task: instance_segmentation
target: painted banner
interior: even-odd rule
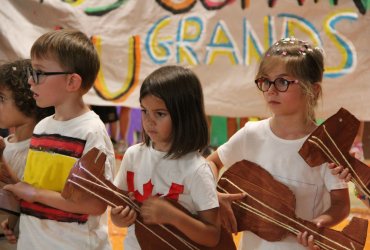
[[[42,34],[52,29],[71,28],[82,30],[93,40],[101,59],[102,65],[93,89],[85,97],[87,103],[99,105],[119,105],[131,107],[139,107],[138,96],[140,85],[146,76],[160,66],[172,64],[184,65],[193,69],[202,82],[205,98],[206,112],[210,115],[237,117],[253,116],[266,117],[270,115],[261,95],[254,83],[257,66],[264,51],[278,39],[292,36],[312,43],[325,51],[325,77],[323,83],[323,98],[318,107],[318,116],[324,118],[335,113],[340,107],[344,107],[362,120],[370,120],[370,111],[368,107],[370,96],[370,15],[368,11],[370,7],[370,0],[333,0],[309,1],[277,0],[273,1],[261,0],[73,0],[2,0],[0,7],[0,60],[9,60],[28,56],[33,42]]]

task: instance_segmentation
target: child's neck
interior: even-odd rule
[[[14,128],[14,133],[10,136],[9,137],[9,142],[14,143],[23,141],[31,138],[33,133],[34,128],[36,124],[36,122],[32,120],[32,121],[30,120],[29,122],[25,123],[22,125]]]
[[[75,105],[67,105],[55,107],[55,112],[54,119],[60,121],[67,121],[80,116],[85,113],[91,110],[89,108],[86,104],[82,103],[74,104]]]
[[[298,118],[294,118],[288,119],[285,117],[272,117],[270,121],[270,127],[273,133],[280,138],[289,140],[293,140],[302,138],[314,131],[314,129],[318,126],[312,121],[305,121],[304,119]]]

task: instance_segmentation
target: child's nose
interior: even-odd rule
[[[28,79],[28,84],[31,85],[35,85],[35,83],[32,76],[29,76]]]
[[[271,83],[270,84],[268,88],[267,92],[273,92],[274,93],[278,91],[275,86],[275,84]]]
[[[146,119],[148,124],[150,125],[154,125],[155,123],[155,121],[153,117],[151,117],[153,116],[149,114],[147,117],[147,119]]]

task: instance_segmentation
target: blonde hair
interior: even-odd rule
[[[324,70],[324,59],[322,50],[317,47],[314,48],[307,42],[292,37],[288,38],[283,38],[270,47],[265,53],[261,61],[256,78],[266,75],[269,72],[278,64],[284,63],[286,72],[298,80],[301,87],[306,98],[307,104],[307,121],[315,121],[315,111],[318,101],[322,94],[321,82],[322,82]]]

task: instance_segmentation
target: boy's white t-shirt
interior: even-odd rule
[[[75,222],[63,222],[47,219],[41,219],[37,217],[22,213],[20,220],[20,232],[18,242],[18,249],[52,249],[75,250],[109,250],[111,247],[108,236],[107,219],[107,211],[100,216],[89,216],[87,222],[82,224]],[[104,124],[100,119],[92,110],[78,117],[67,121],[60,121],[54,120],[52,116],[45,118],[37,124],[34,130],[34,135],[59,139],[55,143],[67,142],[80,142],[83,147],[83,154],[87,153],[93,146],[101,150],[107,155],[107,159],[105,163],[105,176],[107,180],[113,181],[113,170],[115,162],[113,146]],[[44,162],[39,162],[45,169],[41,168],[47,175],[52,172],[51,168],[58,168],[59,164],[52,164],[53,159],[72,158],[69,156],[64,156],[56,151],[52,152],[42,149],[32,149],[32,138],[28,160],[32,153],[44,155],[48,161]],[[59,179],[58,175],[50,175],[49,178]],[[26,178],[28,163],[25,172],[25,180]],[[55,144],[52,140],[50,144]],[[59,150],[57,145],[56,150]],[[36,166],[32,165],[33,169]]]
[[[226,168],[239,161],[245,159],[255,163],[265,169],[278,181],[289,187],[294,193],[296,200],[296,213],[297,217],[307,220],[311,220],[325,211],[330,205],[330,198],[329,194],[330,190],[347,188],[347,184],[336,177],[332,175],[326,164],[311,168],[298,153],[299,150],[308,136],[295,140],[287,140],[279,138],[270,130],[269,119],[256,122],[249,122],[241,129],[231,137],[229,141],[222,145],[217,150],[218,154],[221,161]],[[282,249],[307,249],[296,242],[296,237],[291,234],[281,241],[275,242],[269,242],[260,238],[255,234],[249,231],[244,231],[242,237],[239,249]]]
[[[159,195],[160,196],[170,196],[191,213],[195,214],[199,211],[211,209],[219,206],[216,189],[216,184],[212,172],[205,159],[197,153],[190,153],[178,159],[163,158],[165,154],[143,144],[136,144],[128,149],[125,153],[124,157],[114,183],[119,188],[126,191],[134,191],[135,197],[138,201],[142,201],[151,196]],[[131,225],[125,238],[124,245],[124,249],[141,249],[136,238],[134,225]]]

